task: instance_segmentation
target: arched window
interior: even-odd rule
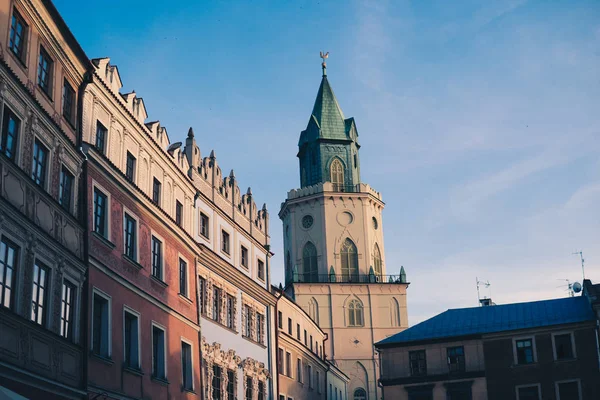
[[[354,391],[354,400],[365,400],[367,399],[366,392],[363,388],[359,388]]]
[[[364,326],[363,320],[364,322],[363,313],[363,308],[362,304],[359,300],[355,299],[349,302],[348,307],[348,326]]]
[[[309,304],[309,315],[318,325],[319,323],[319,316],[318,303],[314,297],[310,299]]]
[[[358,282],[358,258],[357,249],[354,243],[347,237],[341,248],[341,254],[342,276],[344,282],[352,281],[354,282]]]
[[[390,302],[390,310],[391,326],[394,327],[400,327],[400,310],[398,302],[396,298],[392,298]]]
[[[312,242],[307,242],[303,249],[303,262],[302,281],[311,283],[318,282],[317,254],[316,248]]]
[[[291,258],[289,250],[288,250],[286,255],[285,266],[285,271],[287,276],[291,281],[292,275],[291,262]]]
[[[374,252],[374,260],[373,262],[374,272],[376,276],[381,277],[382,273],[382,262],[381,253],[378,245],[376,244],[375,243]]]
[[[331,182],[335,191],[342,191],[344,183],[344,167],[339,159],[334,159],[330,167]]]

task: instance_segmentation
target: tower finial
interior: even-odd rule
[[[326,70],[327,66],[325,61],[328,57],[329,56],[329,52],[324,53],[322,50],[320,53],[320,58],[324,59],[323,60],[322,65],[323,77],[327,76],[326,75]]]

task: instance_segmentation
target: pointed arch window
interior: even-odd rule
[[[310,299],[309,304],[309,315],[318,325],[319,323],[319,318],[318,303],[314,297]]]
[[[330,176],[331,182],[333,186],[334,191],[343,191],[344,179],[344,168],[340,160],[336,158],[331,164],[330,169]]]
[[[367,399],[366,395],[366,391],[362,388],[359,388],[354,391],[354,395],[353,396],[354,400],[365,400]]]
[[[316,248],[312,242],[307,242],[303,249],[303,265],[302,278],[304,282],[318,282],[317,254]]]
[[[348,326],[363,326],[364,324],[363,305],[358,299],[354,299],[349,302],[348,307]]]
[[[354,243],[347,237],[341,248],[341,255],[342,277],[345,283],[349,281],[358,282],[358,258],[357,249]]]
[[[378,244],[375,244],[374,251],[374,261],[373,265],[374,269],[374,272],[377,277],[381,277],[382,273],[382,262],[381,253]]]
[[[390,302],[390,310],[391,326],[394,327],[400,327],[400,309],[399,304],[396,298],[392,298]]]

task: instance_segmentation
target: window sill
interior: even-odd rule
[[[22,59],[17,55],[14,52],[9,46],[7,49],[7,51],[17,62],[22,69],[26,72],[27,72],[28,68],[25,61]]]
[[[96,238],[106,246],[112,249],[113,249],[117,246],[105,237],[94,231],[92,231],[92,235]]]
[[[114,361],[110,358],[105,357],[101,355],[97,354],[93,352],[90,352],[90,356],[95,359],[104,363],[112,366],[114,363]]]
[[[266,349],[266,346],[263,344],[247,336],[243,335],[242,334],[242,338],[254,344]]]
[[[554,362],[556,363],[566,363],[574,361],[577,361],[577,358],[575,357],[572,357],[570,358],[555,359]]]
[[[209,316],[204,313],[202,313],[201,316],[203,318],[207,321],[208,321],[215,324],[216,325],[233,333],[236,334],[239,332],[232,328],[231,328],[226,325],[225,325],[220,322],[213,319]]]
[[[166,386],[170,385],[170,382],[165,378],[160,378],[155,376],[151,376],[151,381],[155,382],[161,385]]]
[[[178,296],[180,299],[181,300],[190,304],[190,305],[194,303],[193,302],[192,299],[191,299],[185,295],[181,293],[179,293]]]
[[[122,254],[122,258],[131,264],[139,271],[139,270],[143,269],[143,266],[136,261],[131,258],[127,255],[126,254]]]
[[[193,395],[197,394],[193,389],[181,387],[181,392],[193,394],[195,394]]]
[[[153,275],[150,276],[150,277],[153,282],[154,282],[163,288],[163,289],[168,287],[169,285],[165,282],[158,278]]]
[[[122,370],[123,368],[123,371],[139,376],[143,376],[144,374],[141,369],[133,367],[131,367],[123,365]]]
[[[75,123],[69,120],[64,114],[61,114],[63,119],[71,129],[76,130]]]
[[[513,364],[513,367],[516,368],[522,368],[527,367],[536,366],[539,364],[536,362],[531,362],[533,363],[519,364]]]
[[[53,104],[54,102],[50,94],[45,91],[38,83],[36,86],[46,99],[48,101]]]

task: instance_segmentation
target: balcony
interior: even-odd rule
[[[344,283],[367,284],[407,284],[406,278],[405,274],[388,275],[368,274],[293,274],[292,281],[294,283]]]

